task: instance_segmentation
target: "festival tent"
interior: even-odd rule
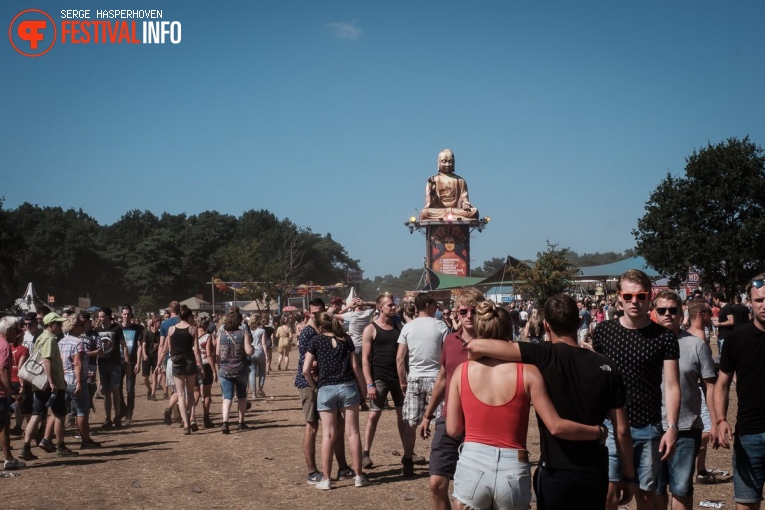
[[[185,300],[180,303],[182,305],[186,305],[189,309],[193,311],[206,310],[212,310],[212,307],[210,303],[196,297],[192,297]]]
[[[42,304],[42,302],[37,295],[36,291],[32,282],[29,282],[27,287],[23,295],[18,303],[19,306],[25,313],[30,312],[37,312],[37,305]]]
[[[275,300],[270,300],[268,304],[262,300],[255,300],[244,306],[240,309],[243,311],[259,311],[263,312],[268,311],[276,311],[278,308],[278,304]]]
[[[614,280],[629,269],[639,269],[645,272],[648,276],[654,280],[661,277],[660,273],[649,266],[643,257],[634,257],[623,260],[596,266],[591,266],[579,268],[581,273],[577,278],[578,281],[591,281]]]

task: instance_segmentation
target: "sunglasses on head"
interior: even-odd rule
[[[765,280],[759,279],[755,279],[757,280],[752,280],[751,284],[754,288],[758,289],[762,288],[765,283]]]
[[[678,311],[678,307],[666,307],[668,308],[661,307],[657,307],[656,310],[657,314],[661,316],[665,315],[668,311],[671,315],[675,315]]]
[[[648,292],[639,292],[637,293],[622,293],[621,295],[624,300],[628,302],[632,301],[633,297],[635,297],[640,301],[644,301],[647,297],[648,296]]]
[[[475,308],[471,308],[469,309],[459,309],[458,311],[459,315],[463,316],[467,316],[469,311],[472,314],[470,315],[475,315],[476,311],[476,309]]]

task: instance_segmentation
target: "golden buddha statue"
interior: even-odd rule
[[[466,181],[454,173],[455,162],[453,152],[447,148],[438,154],[438,174],[430,177],[426,185],[426,193],[425,206],[420,214],[420,221],[425,222],[429,221],[478,220],[478,210],[471,205],[468,198],[468,189]]]

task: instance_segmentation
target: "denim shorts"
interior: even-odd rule
[[[765,433],[758,434],[736,435],[734,441],[733,465],[734,501],[738,503],[755,503],[763,500],[763,485],[765,481]]]
[[[376,379],[374,383],[378,395],[377,399],[370,400],[370,411],[382,411],[385,406],[389,392],[393,401],[394,407],[402,407],[404,403],[404,396],[398,379],[394,380],[380,380]]]
[[[643,427],[630,427],[633,446],[633,458],[638,487],[645,491],[655,491],[657,487],[659,471],[661,466],[661,455],[658,450],[663,432],[660,425],[648,425]],[[621,465],[618,456],[611,421],[607,420],[603,423],[609,430],[609,435],[606,443],[609,453],[609,481],[615,483],[621,481]]]
[[[683,497],[691,497],[693,493],[693,481],[697,456],[700,448],[702,431],[698,429],[678,431],[675,453],[666,461],[662,462],[658,482],[657,495],[667,495],[667,485],[673,495]]]
[[[495,508],[501,510],[528,510],[532,498],[530,466],[527,452],[523,450],[495,447],[478,443],[463,443],[459,450],[460,456],[454,477],[453,498],[465,505],[475,508]]]
[[[233,400],[234,394],[234,389],[236,389],[236,395],[238,399],[245,399],[247,396],[248,375],[246,373],[233,378],[223,377],[219,372],[219,379],[221,386],[223,398],[225,400]]]
[[[101,384],[103,391],[119,389],[122,377],[122,370],[121,363],[117,362],[111,362],[99,360],[98,370]]]
[[[72,409],[76,416],[81,417],[88,416],[90,409],[89,389],[88,386],[87,381],[83,380],[80,387],[81,389],[79,396],[74,395],[76,385],[72,384],[66,386],[66,401],[67,409]]]
[[[317,409],[319,412],[328,411],[355,406],[360,404],[360,394],[357,383],[353,380],[348,382],[323,386],[318,390],[317,403]]]

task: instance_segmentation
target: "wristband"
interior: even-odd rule
[[[718,427],[722,422],[727,422],[727,419],[724,417],[717,419],[717,423]]]
[[[375,384],[367,384],[367,388],[371,388],[375,387]]]
[[[435,419],[435,415],[431,414],[432,415],[427,415],[424,417],[430,421],[433,421]]]
[[[668,431],[669,430],[673,429],[677,434],[678,430],[678,429],[676,424],[668,424],[667,427]]]

